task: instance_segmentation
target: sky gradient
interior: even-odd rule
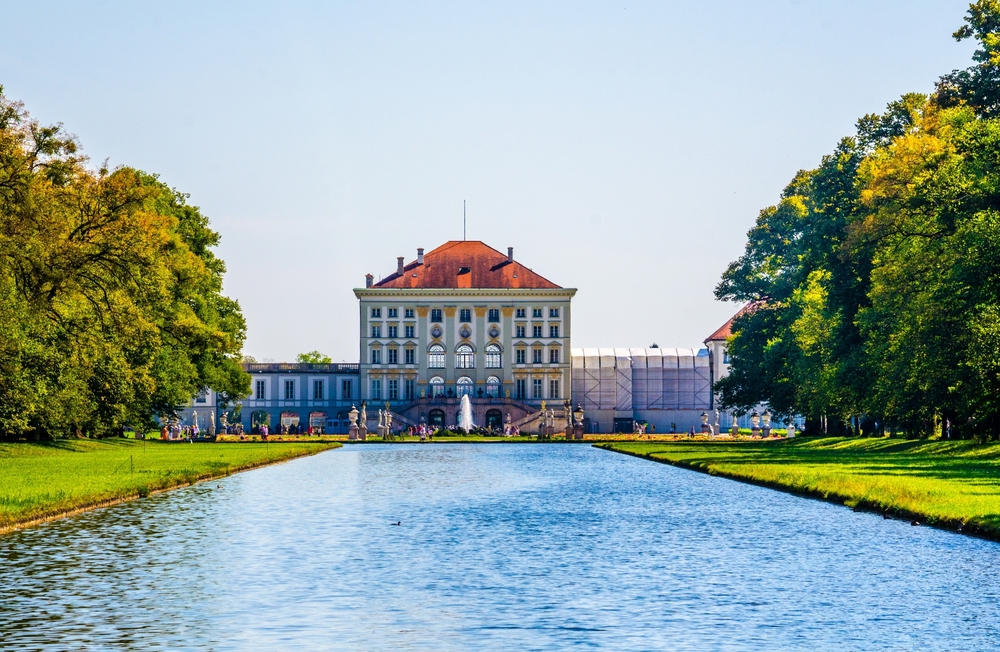
[[[42,122],[63,122],[93,161],[142,168],[189,195],[223,236],[218,253],[228,265],[224,291],[240,301],[250,329],[245,352],[260,359],[291,360],[299,352],[318,349],[341,361],[358,359],[358,306],[351,289],[395,271],[395,259],[462,237],[462,201],[468,200],[468,238],[482,240],[563,286],[580,289],[574,301],[573,346],[696,346],[740,307],[715,301],[712,291],[727,264],[741,254],[747,230],[799,169],[815,167],[864,113],[878,112],[904,92],[930,92],[939,75],[969,65],[974,44],[951,39],[969,3],[959,1],[781,2],[478,3],[17,3],[6,7],[0,50],[0,85]]]

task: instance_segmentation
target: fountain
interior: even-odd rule
[[[473,422],[471,405],[468,394],[462,396],[461,403],[458,426],[462,429],[466,431],[466,433],[471,432],[475,425]]]

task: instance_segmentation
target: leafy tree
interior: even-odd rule
[[[58,125],[46,127],[31,119],[21,104],[7,99],[0,88],[0,298],[6,307],[0,314],[0,435],[110,432],[126,424],[147,425],[153,415],[171,413],[206,386],[218,390],[224,401],[249,393],[249,378],[237,363],[246,328],[238,304],[220,294],[224,266],[210,250],[219,240],[197,208],[154,176],[129,168],[91,170],[75,139]]]
[[[298,354],[295,360],[299,363],[312,364],[328,364],[332,363],[332,359],[328,356],[316,350]]]
[[[958,42],[973,37],[979,42],[979,47],[972,56],[976,64],[964,70],[956,70],[942,77],[937,84],[937,100],[942,107],[949,107],[966,104],[974,109],[979,116],[994,117],[1000,115],[1000,0],[979,0],[970,6],[963,26],[952,35]]]

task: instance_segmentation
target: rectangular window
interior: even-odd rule
[[[412,308],[405,308],[404,313],[404,317],[410,319],[414,318],[414,309]]]
[[[516,364],[525,364],[526,360],[526,350],[522,348],[515,350],[516,358]]]
[[[285,400],[295,400],[295,385],[294,380],[286,380],[284,384],[284,396]]]
[[[542,393],[542,379],[532,379],[532,398],[537,399],[543,398]]]
[[[460,323],[467,323],[471,322],[471,309],[465,308],[460,309]]]
[[[371,308],[371,317],[374,318],[381,318],[381,308],[373,308],[375,307]]]
[[[381,349],[371,349],[371,364],[375,365],[376,364],[381,364]]]
[[[516,379],[515,384],[515,398],[522,400],[526,398],[526,383],[525,379]]]
[[[542,349],[532,349],[532,360],[534,364],[538,364],[542,363]]]
[[[198,403],[207,403],[208,390],[203,390],[198,393],[195,402]]]
[[[404,363],[410,365],[415,364],[415,349],[405,349],[405,358]]]
[[[388,379],[388,400],[398,400],[399,396],[399,383],[398,379]]]
[[[542,338],[542,325],[533,325],[532,330],[533,335],[531,336],[534,338]]]
[[[525,318],[526,316],[526,309],[524,308],[517,308],[515,312],[516,319],[517,318]]]
[[[515,338],[526,338],[526,326],[522,325],[515,326]]]
[[[488,320],[492,323],[496,323],[500,321],[500,309],[493,308],[488,310]]]
[[[559,398],[559,387],[560,383],[558,379],[550,379],[549,384],[549,398],[554,399]]]
[[[436,345],[431,347],[430,351],[428,354],[428,368],[445,368],[445,355],[443,347]]]
[[[541,318],[542,316],[542,308],[533,308],[532,312],[533,316],[533,318]]]
[[[398,316],[398,309],[396,308],[388,308],[388,312],[387,317],[390,318],[397,318]]]
[[[371,327],[371,338],[381,338],[381,325],[373,324]]]
[[[723,349],[723,364],[731,364],[730,357],[729,353],[727,349]]]
[[[560,349],[554,348],[549,350],[550,357],[549,363],[559,363],[559,357],[560,359],[559,350]]]
[[[398,338],[398,325],[388,325],[388,338],[393,339]]]
[[[388,351],[388,364],[398,364],[398,349],[390,348]]]
[[[434,323],[438,323],[442,322],[442,309],[432,309],[430,312],[431,317],[430,321]]]
[[[415,397],[415,383],[414,379],[405,379],[404,384],[405,400],[413,400]]]
[[[415,325],[406,325],[404,328],[404,334],[405,338],[411,338],[409,339],[415,338]]]
[[[314,380],[313,387],[313,400],[322,400],[324,397],[324,380]]]
[[[346,379],[342,381],[342,399],[347,400],[352,399],[352,380]]]
[[[559,308],[555,307],[557,308],[550,308],[549,313],[550,318],[558,318],[559,316]]]
[[[266,396],[266,380],[257,380],[256,385],[255,398],[258,400],[265,400]]]
[[[377,400],[382,398],[382,384],[380,379],[371,379],[371,398]]]
[[[558,338],[559,336],[559,326],[557,325],[550,325],[549,329],[550,333],[549,337],[552,338]]]

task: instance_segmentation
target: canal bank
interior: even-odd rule
[[[899,519],[1000,542],[1000,444],[979,445],[970,441],[928,441],[882,438],[798,438],[771,442],[669,442],[647,443],[622,442],[594,444],[599,448],[838,504],[860,511],[876,512],[887,518]]]
[[[39,443],[0,443],[0,534],[36,524],[182,487],[252,469],[339,447],[340,443],[278,444],[269,445],[149,442],[118,438],[101,440],[73,439]]]

